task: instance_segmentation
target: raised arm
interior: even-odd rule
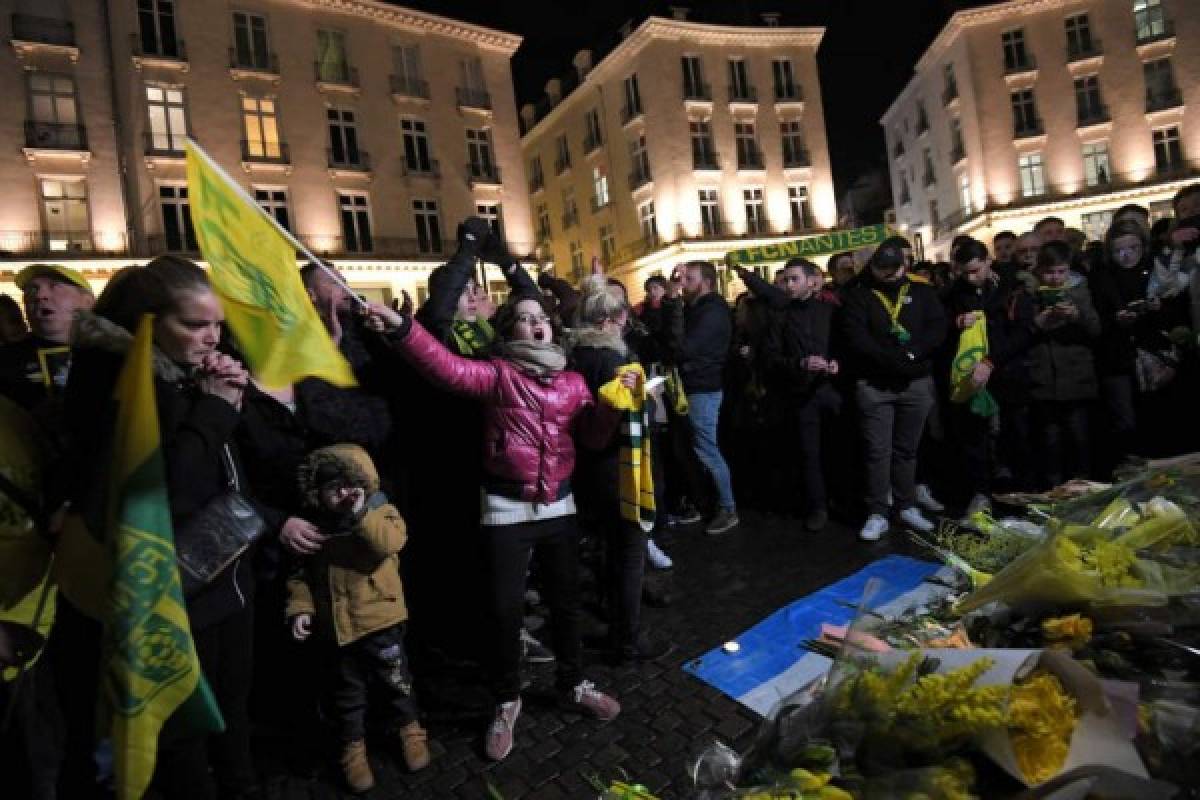
[[[498,370],[491,361],[479,361],[461,357],[453,353],[433,336],[415,319],[403,316],[380,304],[371,303],[367,324],[375,331],[384,335],[386,341],[420,373],[438,387],[451,392],[477,398],[485,398],[493,392],[498,380]]]

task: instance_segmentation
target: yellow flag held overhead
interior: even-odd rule
[[[180,715],[180,723],[197,732],[218,732],[224,728],[220,711],[203,677],[191,633],[177,565],[161,443],[152,364],[152,317],[146,314],[141,321],[114,392],[118,408],[109,497],[110,524],[107,537],[113,564],[109,614],[106,621],[103,689],[110,715],[117,800],[140,800],[149,785],[155,769],[159,733],[169,717]]]
[[[211,268],[211,282],[222,303],[228,324],[255,377],[270,388],[288,386],[305,377],[317,377],[340,387],[356,385],[351,367],[333,342],[307,296],[296,265],[294,247],[269,218],[225,174],[199,146],[189,139],[186,144],[188,190],[191,214],[200,249]]]

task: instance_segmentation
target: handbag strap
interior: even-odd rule
[[[240,492],[240,481],[238,476],[236,467],[229,444],[225,443],[222,447],[222,468],[225,475],[228,487],[235,492]]]

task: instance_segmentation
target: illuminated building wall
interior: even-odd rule
[[[525,171],[530,180],[530,205],[540,261],[553,263],[556,273],[575,279],[596,256],[640,298],[644,278],[686,258],[721,259],[728,250],[787,239],[836,226],[836,210],[816,60],[823,29],[775,27],[771,18],[761,27],[726,27],[651,16],[594,65],[589,51],[576,55],[573,77],[549,81],[545,99],[521,109]]]
[[[927,258],[947,258],[951,238],[963,232],[987,241],[999,230],[1026,231],[1040,218],[1055,214],[1095,239],[1103,236],[1111,211],[1128,202],[1149,206],[1156,217],[1168,213],[1170,196],[1200,175],[1200,16],[1193,0],[1014,0],[955,14],[917,63],[914,77],[881,119],[885,131],[898,226],[922,240]]]

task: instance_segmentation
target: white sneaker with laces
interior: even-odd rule
[[[916,487],[915,498],[917,505],[924,510],[934,513],[942,513],[946,508],[932,494],[928,485],[919,483]]]
[[[877,514],[872,514],[868,518],[860,532],[860,539],[867,541],[877,541],[888,531],[889,525],[887,520],[884,516]]]
[[[924,516],[918,508],[914,507],[910,507],[902,510],[899,514],[899,519],[911,528],[919,532],[929,532],[933,531],[935,527],[933,523]]]
[[[496,715],[485,735],[485,751],[489,759],[496,761],[502,760],[511,752],[513,745],[513,735],[516,721],[520,714],[522,706],[521,699],[519,698],[514,701],[503,703],[497,707]]]
[[[650,563],[655,569],[664,570],[670,570],[673,566],[673,561],[656,543],[653,539],[647,539],[647,557]]]

